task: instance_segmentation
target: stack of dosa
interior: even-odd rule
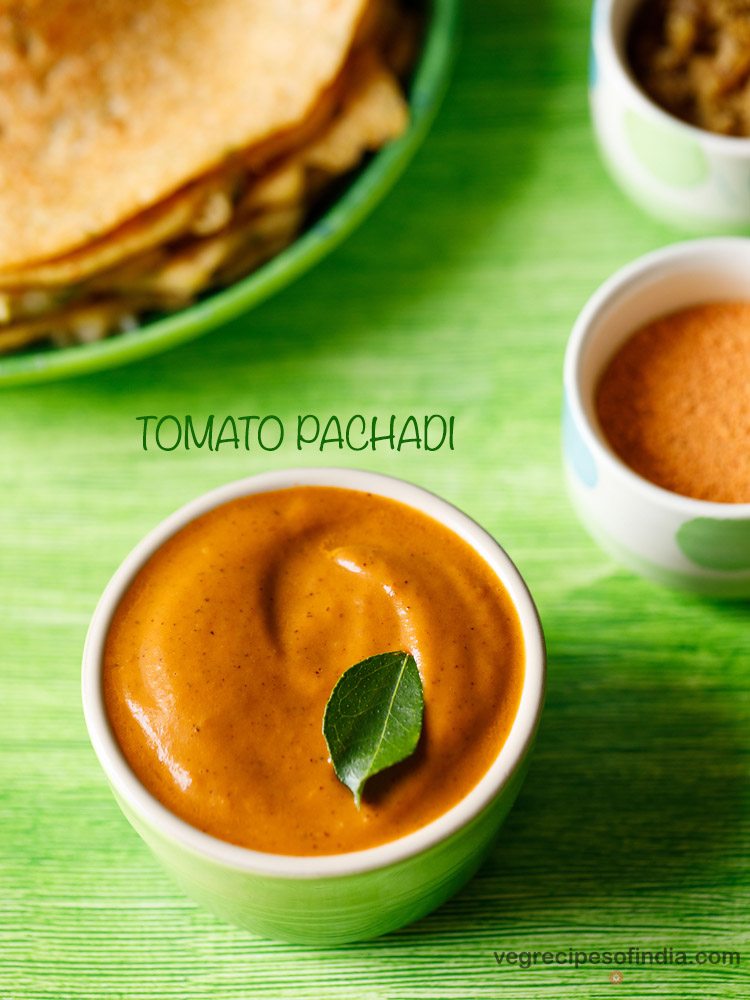
[[[43,339],[59,344],[87,341],[135,326],[145,313],[181,308],[208,289],[226,285],[257,267],[294,239],[313,206],[337,178],[405,129],[408,114],[399,78],[406,72],[414,47],[415,23],[394,0],[111,0],[0,0],[0,351],[10,351]]]

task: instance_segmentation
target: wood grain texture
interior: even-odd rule
[[[470,0],[456,78],[437,126],[407,176],[370,221],[331,258],[281,296],[222,331],[151,362],[76,381],[0,396],[3,496],[0,504],[1,700],[0,755],[0,999],[13,1000],[320,998],[737,998],[750,996],[748,926],[748,664],[750,649],[747,605],[712,603],[657,589],[612,564],[585,536],[564,496],[559,460],[560,368],[566,336],[584,299],[614,268],[676,235],[643,217],[612,187],[595,155],[586,112],[587,4],[582,0]],[[421,923],[379,941],[325,951],[257,940],[202,913],[169,883],[115,806],[87,740],[79,700],[79,659],[88,618],[117,561],[164,515],[208,487],[260,470],[301,463],[347,462],[411,478],[456,502],[498,536],[525,574],[539,603],[550,646],[549,695],[530,775],[489,862],[459,896]],[[361,412],[445,412],[457,415],[456,452],[299,455],[290,444],[272,456],[231,452],[143,453],[135,416],[150,413],[275,413],[290,421],[299,412]],[[743,951],[741,968],[623,967],[623,985],[609,985],[609,968],[499,968],[493,950],[619,949],[630,946]]]

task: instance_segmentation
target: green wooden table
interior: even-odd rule
[[[564,493],[558,454],[561,361],[567,333],[584,299],[615,267],[676,235],[643,217],[613,188],[595,156],[586,111],[587,3],[583,0],[471,0],[453,88],[431,137],[397,190],[360,231],[322,265],[280,296],[224,330],[152,361],[78,381],[5,392],[0,398],[3,486],[0,508],[1,696],[0,765],[0,998],[100,998],[419,997],[749,997],[748,925],[748,606],[712,603],[657,589],[620,569],[594,547],[573,516]],[[525,788],[487,865],[459,896],[421,923],[381,940],[327,951],[269,943],[219,923],[174,889],[120,814],[87,741],[79,701],[79,660],[87,622],[100,591],[118,562],[144,533],[173,508],[214,485],[263,469],[316,462],[359,465],[414,479],[460,505],[495,533],[518,563],[538,600],[550,647],[549,693],[538,744]],[[445,412],[457,416],[454,453],[297,454],[292,441],[276,453],[143,452],[136,417],[143,414],[276,414],[291,422],[298,412],[351,414]],[[498,966],[493,951],[624,950],[630,947],[742,952],[742,966]],[[609,982],[614,968],[623,972],[622,985]]]

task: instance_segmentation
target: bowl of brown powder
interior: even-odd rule
[[[596,136],[605,161],[617,183],[646,211],[683,229],[705,233],[750,231],[750,9],[744,0],[597,0],[593,9],[590,103]]]
[[[676,244],[643,257],[616,273],[590,299],[577,320],[568,345],[565,363],[564,457],[570,494],[585,526],[604,547],[631,568],[657,581],[716,596],[750,596],[750,239],[724,237]]]

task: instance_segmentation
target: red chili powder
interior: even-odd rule
[[[750,503],[750,302],[720,302],[691,307],[659,318],[636,331],[612,357],[598,384],[595,401],[600,427],[615,453],[639,475],[666,489],[690,497],[724,503]]]

